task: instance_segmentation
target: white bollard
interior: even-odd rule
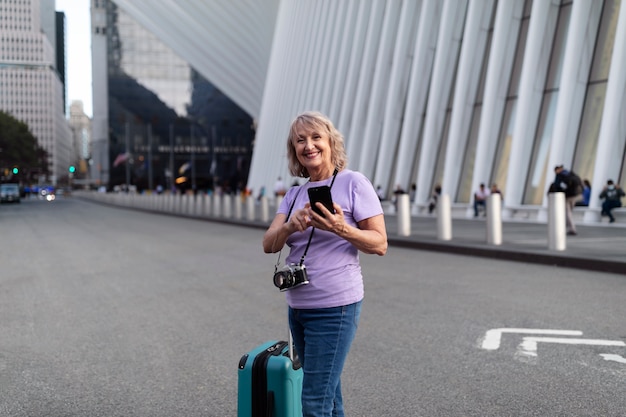
[[[566,202],[564,193],[557,192],[555,193],[549,193],[548,198],[548,250],[564,251],[566,248]]]
[[[195,205],[194,216],[198,217],[202,216],[204,209],[203,204],[204,206],[204,194],[202,193],[198,193],[195,197]]]
[[[399,194],[397,197],[397,216],[398,236],[410,236],[411,232],[411,222],[410,203],[408,194]]]
[[[446,194],[442,194],[439,198],[437,205],[437,228],[438,234],[437,236],[438,240],[452,240],[452,231],[451,210],[450,197]]]
[[[264,222],[268,222],[269,220],[269,205],[268,198],[266,197],[262,197],[261,200],[261,221]]]
[[[232,216],[232,195],[230,194],[225,194],[223,197],[223,209],[222,216],[226,218],[231,218]]]
[[[489,195],[487,202],[487,243],[493,245],[502,245],[502,224],[501,201],[501,195],[497,193]]]
[[[210,217],[212,212],[212,195],[206,194],[205,194],[203,198],[204,198],[204,207],[202,215],[205,217]]]
[[[221,203],[222,197],[219,193],[214,193],[213,196],[213,216],[216,217],[220,217],[221,215]]]
[[[236,194],[233,201],[234,205],[234,211],[233,209],[234,217],[235,219],[240,220],[242,217],[242,194]]]
[[[278,211],[278,209],[280,206],[284,198],[285,197],[281,195],[277,195],[275,199],[275,211]]]
[[[183,195],[183,196],[181,208],[181,214],[186,215],[190,215],[193,201],[193,196],[187,193]]]
[[[256,220],[255,219],[255,199],[251,196],[247,196],[246,201],[247,216],[247,220],[252,221]]]

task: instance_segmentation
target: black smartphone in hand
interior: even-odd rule
[[[308,193],[311,207],[315,212],[323,217],[325,217],[321,210],[317,207],[316,203],[321,202],[331,213],[335,213],[333,206],[332,198],[329,186],[320,186],[318,187],[313,187],[308,189]]]

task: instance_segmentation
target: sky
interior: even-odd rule
[[[78,99],[83,102],[85,113],[92,118],[92,108],[91,33],[90,0],[56,0],[56,11],[64,11],[66,19],[66,60],[67,70],[66,75],[68,103]]]

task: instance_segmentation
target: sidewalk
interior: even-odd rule
[[[626,275],[626,223],[618,222],[611,224],[605,223],[590,225],[577,222],[578,236],[567,236],[565,251],[548,250],[548,231],[547,224],[529,220],[502,221],[502,245],[487,244],[486,222],[485,218],[472,219],[452,217],[452,239],[448,241],[437,240],[437,220],[435,216],[421,215],[411,217],[411,235],[407,237],[398,235],[397,217],[393,214],[385,214],[389,245],[394,246],[516,261],[615,273]],[[266,229],[274,215],[269,215],[269,221],[260,221],[260,207],[256,206],[256,220],[245,220],[241,214],[237,218],[229,211],[217,214],[211,213],[212,201],[204,201],[205,207],[191,201],[191,197],[173,200],[161,197],[137,196],[122,194],[84,193],[75,193],[76,197],[112,205],[158,213],[187,217],[257,228]]]
[[[486,223],[485,219],[452,219],[452,239],[448,241],[437,240],[437,221],[435,217],[411,217],[411,237],[398,236],[397,220],[395,215],[385,215],[389,244],[395,246],[452,253],[558,266],[617,273],[626,275],[626,225],[616,223],[612,224],[587,225],[577,224],[578,236],[567,236],[566,250],[562,251],[548,250],[548,233],[547,224],[532,222],[502,222],[502,245],[487,245]]]

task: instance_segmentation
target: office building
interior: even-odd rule
[[[66,176],[70,160],[72,135],[65,114],[65,72],[64,53],[56,54],[58,49],[64,50],[64,15],[54,11],[54,0],[0,0],[0,109],[10,114],[17,119],[26,123],[40,145],[48,154],[49,176],[40,176],[39,181],[55,184]]]
[[[244,188],[252,153],[253,123],[250,116],[203,77],[187,62],[114,2],[107,0],[92,0],[93,136],[91,177],[99,184],[110,188],[126,184],[135,186],[140,190],[153,190],[157,187],[204,191],[219,186],[229,189]]]
[[[72,132],[72,151],[70,161],[70,165],[75,167],[76,170],[74,174],[75,179],[73,181],[74,184],[88,184],[91,182],[88,174],[88,161],[90,160],[91,152],[90,146],[91,144],[91,119],[84,111],[83,102],[77,100],[71,102],[70,109],[70,125]]]

